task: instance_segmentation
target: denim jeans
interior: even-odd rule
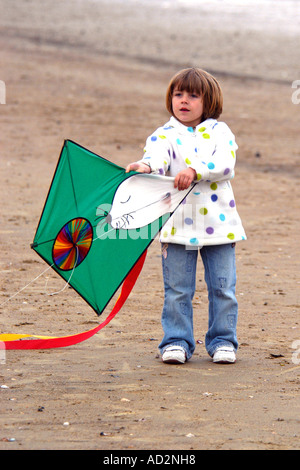
[[[183,245],[175,244],[162,245],[162,261],[165,295],[162,317],[162,324],[164,332],[164,337],[159,347],[161,354],[168,345],[181,345],[185,350],[189,360],[195,349],[195,344],[193,328],[193,309],[192,302],[195,292],[198,249],[189,249]],[[200,249],[200,253],[203,262],[208,293],[209,307],[208,330],[205,337],[205,344],[208,354],[212,356],[217,348],[224,345],[232,345],[236,351],[238,347],[236,331],[238,312],[238,305],[235,294],[236,277],[235,258],[235,244],[226,244],[222,245],[205,246]]]

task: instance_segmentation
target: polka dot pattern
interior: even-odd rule
[[[199,209],[199,213],[202,215],[207,215],[208,211],[209,210],[205,207]]]
[[[236,209],[236,204],[230,182],[234,175],[235,155],[236,146],[233,134],[224,123],[220,123],[213,119],[209,119],[195,128],[185,126],[172,117],[169,122],[155,132],[149,139],[149,151],[151,167],[155,169],[156,173],[169,175],[175,177],[177,173],[187,166],[194,168],[197,174],[197,184],[165,225],[161,234],[161,241],[196,246],[230,243],[240,240],[247,239]],[[148,158],[146,145],[146,154],[144,158]],[[223,147],[220,152],[220,141]]]

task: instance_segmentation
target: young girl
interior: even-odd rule
[[[163,361],[169,363],[183,363],[191,358],[195,348],[195,342],[193,334],[193,309],[192,302],[195,290],[196,266],[199,251],[204,265],[209,303],[209,320],[205,343],[208,354],[212,357],[214,362],[235,363],[238,344],[236,332],[238,310],[238,306],[235,294],[236,276],[235,259],[235,242],[246,238],[236,207],[230,180],[234,177],[235,153],[237,147],[234,136],[226,124],[217,120],[222,112],[222,92],[216,79],[208,73],[198,68],[189,68],[178,72],[172,79],[168,87],[166,97],[166,106],[172,117],[164,126],[160,127],[147,139],[143,160],[129,164],[125,171],[133,170],[144,173],[157,173],[175,177],[174,186],[181,190],[186,189],[194,182],[198,182],[181,205],[163,228],[161,235],[163,276],[165,296],[162,317],[164,336],[159,346]]]

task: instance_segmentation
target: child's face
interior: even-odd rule
[[[173,93],[172,100],[172,107],[174,115],[181,123],[189,127],[194,127],[200,124],[203,111],[203,98],[199,94],[195,93],[191,93],[186,91],[182,91],[175,89]]]

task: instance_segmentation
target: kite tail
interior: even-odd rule
[[[121,309],[128,297],[134,286],[143,267],[147,253],[147,249],[139,259],[128,274],[123,283],[120,294],[111,312],[105,320],[94,328],[85,332],[73,335],[61,337],[38,336],[27,334],[4,334],[0,335],[0,341],[6,350],[32,349],[50,349],[70,346],[79,343],[88,339],[94,335],[111,321]]]

